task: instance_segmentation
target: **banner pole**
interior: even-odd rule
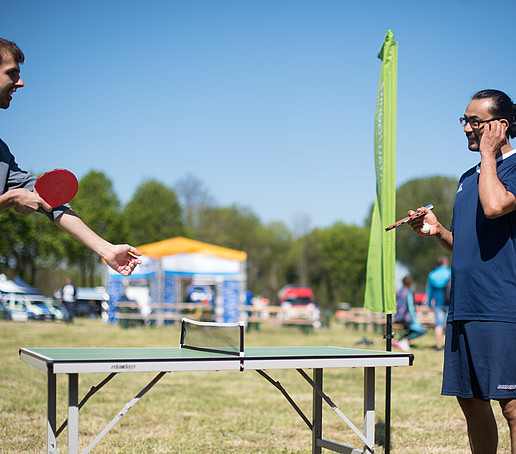
[[[376,169],[376,197],[372,213],[366,273],[366,283],[364,297],[364,308],[377,312],[382,312],[387,315],[385,336],[387,344],[387,352],[392,350],[392,314],[396,313],[395,264],[395,235],[386,233],[384,227],[393,223],[395,218],[396,193],[395,176],[396,144],[397,69],[397,55],[398,46],[394,39],[392,31],[388,30],[378,56],[381,61],[380,76],[378,88],[374,136],[375,165]],[[384,452],[390,454],[391,396],[391,368],[387,366],[386,371],[385,424],[385,435]]]
[[[384,446],[384,450],[385,454],[390,454],[390,448],[391,412],[391,367],[386,367],[386,385],[385,408],[385,425]],[[392,329],[392,314],[386,314],[386,331],[385,335],[386,343],[386,351],[392,351],[392,340],[393,336]]]

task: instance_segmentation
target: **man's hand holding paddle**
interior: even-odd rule
[[[104,258],[106,262],[112,269],[125,276],[129,276],[138,264],[143,262],[138,258],[142,254],[135,248],[128,245],[112,245],[112,255]]]
[[[78,181],[74,174],[64,169],[56,169],[45,173],[36,180],[34,188],[34,192],[23,188],[11,189],[6,195],[9,199],[7,203],[7,207],[11,207],[20,214],[28,215],[37,211],[41,208],[49,213],[54,208],[61,206],[71,201],[78,191]]]
[[[48,212],[52,211],[52,207],[36,193],[24,188],[16,188],[18,189],[13,189],[4,194],[6,208],[13,208],[18,213],[24,215],[28,215],[37,211],[41,208]]]
[[[418,213],[422,213],[422,215],[411,219],[408,223],[415,233],[422,236],[431,236],[437,239],[438,241],[443,247],[451,252],[453,251],[453,233],[442,226],[433,211],[427,207],[420,207],[415,211],[411,210],[407,213],[410,217]]]

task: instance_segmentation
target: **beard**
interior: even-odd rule
[[[0,93],[0,108],[5,109],[7,109],[9,106],[12,99],[11,95],[7,92],[2,92],[4,93]]]
[[[473,152],[478,152],[480,147],[480,139],[475,135],[469,135],[471,136],[467,136],[468,144],[468,149]]]

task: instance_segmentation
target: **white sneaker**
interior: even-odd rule
[[[403,339],[398,342],[399,348],[405,352],[409,352],[410,350],[410,345],[408,340],[407,339]]]
[[[402,350],[402,346],[400,344],[397,340],[393,340],[392,343],[393,346],[401,350]]]

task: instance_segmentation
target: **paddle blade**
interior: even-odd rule
[[[46,173],[39,177],[35,184],[35,189],[39,196],[53,208],[55,208],[71,201],[75,196],[78,190],[78,180],[72,172],[64,169],[57,169]]]

